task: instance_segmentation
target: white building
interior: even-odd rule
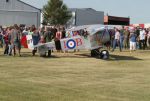
[[[43,20],[42,14],[41,12],[41,8],[43,7],[34,7],[37,5],[30,3],[29,1],[23,0],[0,0],[0,25],[5,26],[10,26],[16,24],[25,24],[27,26],[36,25],[36,27],[39,27],[41,24]],[[72,12],[72,17],[70,21],[69,21],[67,25],[70,26],[88,25],[93,24],[104,24],[104,12],[100,11],[97,11],[91,8],[85,8],[81,9],[75,8],[70,8],[72,9],[68,9]],[[43,4],[46,4],[46,0],[45,3]],[[31,6],[34,5],[35,5],[35,6]],[[41,2],[43,2],[42,0]]]
[[[14,24],[19,24],[17,25],[24,24],[28,26],[30,26],[34,24],[37,27],[39,27],[41,23],[40,21],[41,17],[41,11],[40,9],[35,7],[20,0],[0,0],[0,25],[5,26],[10,26]]]

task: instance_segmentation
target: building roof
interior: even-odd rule
[[[47,3],[47,0],[17,0],[25,4],[40,10],[42,10],[43,6]],[[69,10],[74,12],[78,10],[89,10],[97,12],[104,12],[102,11],[96,11],[95,9],[91,8],[69,8]],[[37,3],[37,2],[41,2],[42,3]],[[37,6],[37,4],[38,4],[38,5]]]
[[[27,5],[37,9],[40,10],[44,7],[42,6],[47,3],[47,0],[18,0],[18,1],[23,3]],[[37,2],[41,2],[42,3],[37,3]],[[37,6],[37,4],[38,4],[38,5]]]
[[[91,8],[69,8],[70,11],[74,11],[81,10],[88,10],[97,11],[95,9]]]

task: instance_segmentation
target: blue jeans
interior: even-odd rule
[[[120,51],[122,51],[121,45],[120,44],[120,40],[114,39],[113,46],[113,52],[115,50],[117,45],[119,46]]]
[[[123,47],[123,43],[124,39],[120,39],[120,46],[122,50],[124,46]]]

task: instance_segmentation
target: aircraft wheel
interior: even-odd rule
[[[100,53],[100,58],[103,59],[109,59],[109,52],[106,50],[102,50]]]

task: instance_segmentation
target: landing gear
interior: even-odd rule
[[[99,49],[93,49],[95,50],[91,50],[91,57],[96,57],[100,55],[100,53]]]
[[[51,52],[53,51],[49,50],[48,51],[48,57],[51,57]]]
[[[106,50],[102,50],[100,53],[100,58],[103,59],[109,59],[109,52]]]
[[[95,50],[91,50],[91,57],[96,57],[102,59],[109,59],[109,52],[106,50],[102,50],[100,53],[99,49],[93,49]]]
[[[51,57],[51,50],[48,50],[48,52],[44,51],[46,52],[42,52],[38,53],[40,54],[40,57],[47,57],[45,56]]]

